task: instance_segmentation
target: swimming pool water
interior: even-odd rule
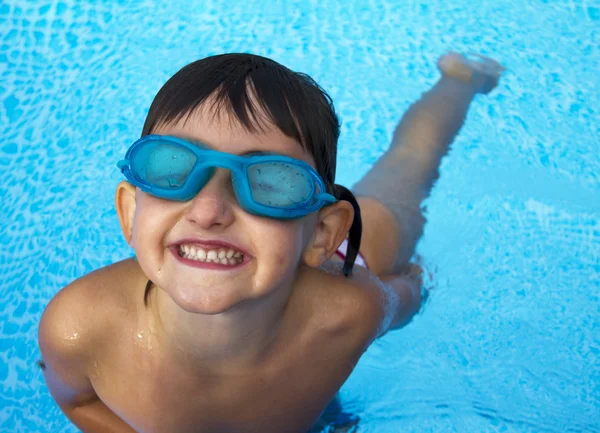
[[[0,3],[0,217],[0,432],[75,432],[49,395],[38,367],[37,325],[45,305],[60,288],[85,273],[128,256],[113,207],[114,188],[121,178],[114,164],[139,135],[149,104],[162,83],[184,64],[210,54],[239,51],[267,55],[293,69],[311,74],[332,96],[342,120],[337,183],[353,185],[386,148],[397,121],[410,103],[437,80],[435,61],[445,50],[478,51],[501,60],[509,69],[499,88],[488,97],[478,97],[456,142],[441,168],[441,177],[426,203],[428,222],[418,250],[429,273],[428,283],[433,290],[426,310],[404,329],[390,334],[371,346],[340,393],[345,410],[360,417],[358,432],[599,432],[600,398],[600,170],[600,92],[600,5],[597,0],[412,1],[288,1],[202,2],[6,0]]]

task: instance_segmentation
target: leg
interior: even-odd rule
[[[438,65],[443,75],[433,88],[424,94],[421,99],[413,104],[404,115],[395,131],[390,149],[377,161],[371,169],[352,189],[359,198],[363,219],[363,241],[361,251],[373,272],[379,275],[399,273],[404,265],[408,263],[422,234],[425,221],[421,208],[421,202],[428,197],[435,180],[439,177],[438,169],[441,161],[465,120],[470,102],[477,93],[486,93],[495,87],[503,68],[493,60],[485,59],[488,63],[469,61],[459,54],[451,53],[440,58]]]

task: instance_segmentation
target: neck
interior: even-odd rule
[[[149,300],[150,325],[167,357],[181,366],[204,371],[237,371],[244,366],[260,364],[276,339],[282,325],[285,310],[292,292],[292,284],[288,283],[287,287],[280,287],[268,296],[262,298],[242,301],[223,313],[208,315],[188,312],[182,309],[161,289],[157,287],[152,290]]]

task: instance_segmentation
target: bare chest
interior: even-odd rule
[[[222,432],[251,433],[256,432],[301,433],[309,429],[346,379],[352,369],[347,366],[355,364],[347,359],[308,353],[307,348],[282,354],[277,364],[251,373],[222,376],[192,374],[180,370],[175,365],[152,353],[151,347],[134,346],[117,350],[113,355],[98,359],[96,375],[93,379],[93,385],[100,399],[114,412],[140,433],[185,433]]]

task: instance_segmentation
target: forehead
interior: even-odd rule
[[[278,128],[265,121],[260,131],[252,132],[247,129],[234,117],[224,110],[218,113],[213,112],[204,104],[176,122],[158,125],[151,133],[162,135],[169,135],[202,143],[213,149],[233,154],[242,154],[255,151],[271,152],[302,160],[315,167],[314,159],[296,140],[283,134]]]

